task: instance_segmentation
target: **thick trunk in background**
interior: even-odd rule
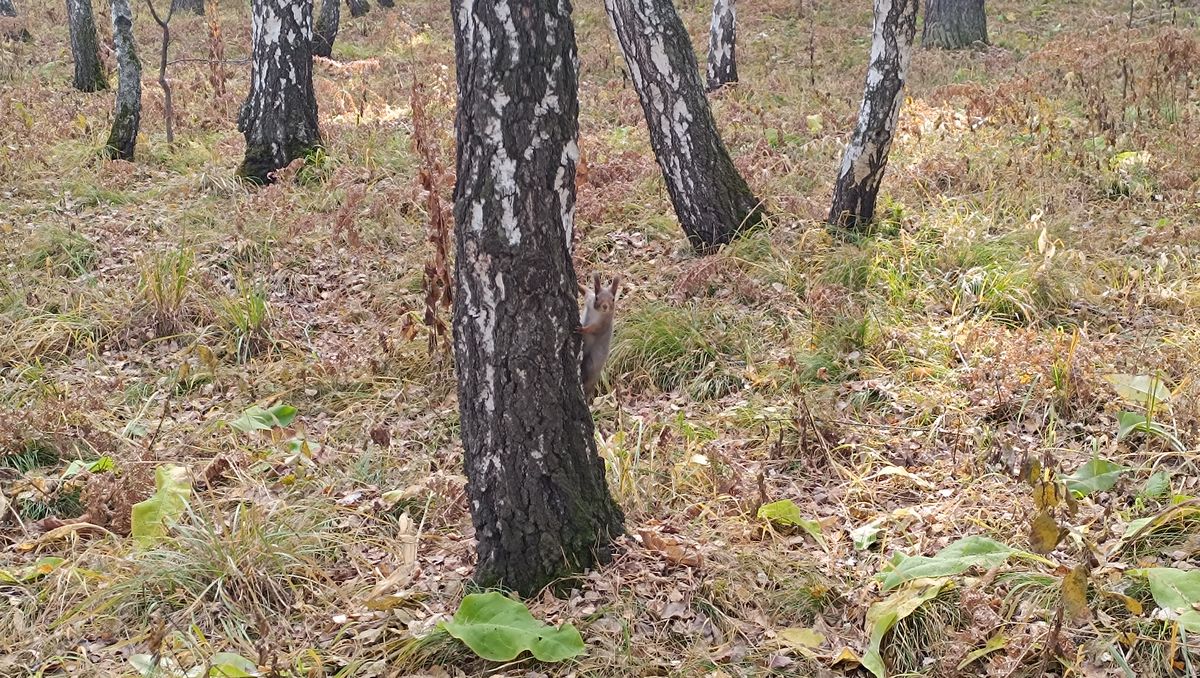
[[[394,8],[395,6],[394,0],[378,0],[378,4],[382,7],[387,8]]]
[[[172,0],[172,11],[177,12],[186,10],[198,15],[205,15],[205,0]]]
[[[986,45],[988,42],[985,7],[985,0],[926,0],[924,23],[921,41],[923,46],[947,49],[960,49],[976,45]]]
[[[370,7],[367,0],[345,0],[350,10],[351,17],[360,17],[368,13],[370,9]]]
[[[757,224],[763,217],[761,205],[735,167],[719,134],[700,79],[698,66],[688,34],[670,0],[606,0],[605,4],[641,102],[655,154],[680,223],[692,245],[701,252],[731,241],[742,231]]]
[[[28,41],[32,36],[21,22],[15,20],[18,16],[17,12],[12,0],[0,0],[0,33],[4,39]]]
[[[738,79],[736,64],[736,17],[735,0],[714,0],[711,24],[707,65],[707,91],[713,91],[726,84],[736,83]]]
[[[238,125],[246,140],[246,154],[238,175],[258,183],[269,183],[271,173],[306,155],[321,144],[312,76],[312,0],[253,0],[251,89],[239,115]]]
[[[611,540],[623,532],[622,515],[610,496],[594,441],[593,422],[581,388],[579,317],[571,252],[575,202],[575,164],[578,158],[577,56],[569,0],[452,0],[459,95],[456,120],[457,178],[455,190],[456,274],[453,327],[464,460],[478,557],[475,578],[482,586],[505,586],[529,597],[548,584],[609,558]]]
[[[339,28],[340,18],[340,0],[322,0],[320,13],[317,19],[314,34],[312,50],[315,56],[330,58]]]
[[[114,43],[118,68],[118,86],[114,109],[114,117],[110,135],[105,145],[104,154],[111,159],[133,160],[137,135],[139,130],[141,109],[141,65],[137,55],[129,0],[110,0]]]
[[[916,30],[916,18],[919,0],[874,0],[874,25],[870,60],[857,128],[845,152],[836,182],[829,222],[837,227],[854,228],[869,224],[874,215],[879,188],[883,177],[903,97],[903,90]]]
[[[68,17],[71,47],[74,63],[74,79],[73,84],[76,89],[87,92],[93,92],[106,89],[107,82],[98,53],[98,41],[91,0],[66,0]]]
[[[0,16],[9,17],[16,17],[17,13],[12,0],[0,0]]]

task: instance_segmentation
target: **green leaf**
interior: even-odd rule
[[[886,670],[881,653],[881,645],[883,637],[897,622],[910,615],[923,604],[936,597],[950,581],[946,579],[931,579],[924,578],[911,581],[885,600],[875,603],[868,609],[866,620],[870,638],[869,646],[862,659],[862,665],[878,678],[885,678]]]
[[[293,421],[297,413],[297,408],[284,404],[278,404],[269,409],[265,409],[258,406],[253,406],[248,409],[238,418],[228,423],[230,427],[243,432],[250,432],[264,430],[269,430],[276,427],[286,427]]]
[[[504,662],[512,660],[527,650],[537,659],[544,662],[559,662],[583,653],[585,649],[581,636],[574,626],[568,623],[557,629],[535,620],[524,604],[496,592],[466,595],[452,621],[442,623],[442,627],[453,637],[461,641],[480,657],[493,661]]]
[[[1166,440],[1176,451],[1184,452],[1188,449],[1175,435],[1173,431],[1160,422],[1154,421],[1142,414],[1133,412],[1120,412],[1118,419],[1118,440],[1122,440],[1132,433],[1139,432]]]
[[[1135,572],[1145,576],[1149,582],[1152,596],[1156,604],[1161,608],[1170,609],[1178,614],[1178,622],[1188,633],[1200,633],[1200,613],[1196,608],[1200,603],[1200,570],[1185,571],[1174,568],[1146,568]]]
[[[172,464],[165,464],[157,467],[155,477],[156,493],[148,499],[132,506],[132,535],[139,546],[148,547],[165,537],[169,526],[178,521],[184,512],[192,489],[188,470],[184,467]]]
[[[967,666],[977,660],[989,654],[1005,647],[1008,642],[1008,638],[1001,633],[997,633],[988,640],[983,647],[970,652],[957,667],[960,672]]]
[[[920,578],[940,577],[960,574],[972,567],[987,569],[1003,564],[1016,550],[985,537],[979,536],[970,536],[946,546],[933,557],[917,556],[905,558],[883,576],[882,589],[886,591],[906,582]]]
[[[95,473],[106,471],[111,471],[115,466],[113,459],[108,456],[103,456],[93,461],[74,460],[70,463],[60,478],[65,480],[86,470]]]
[[[258,668],[253,662],[236,653],[220,652],[213,655],[209,661],[210,667],[208,678],[251,678],[260,675]]]
[[[1154,375],[1104,374],[1104,380],[1109,382],[1120,396],[1130,401],[1141,405],[1149,409],[1154,403],[1164,403],[1169,401],[1172,394],[1163,379]]]
[[[1116,483],[1120,475],[1129,469],[1106,460],[1098,458],[1092,458],[1074,473],[1062,479],[1072,492],[1085,496],[1094,492],[1108,490]]]
[[[1171,489],[1171,473],[1166,471],[1159,471],[1154,473],[1149,477],[1139,495],[1146,498],[1155,498],[1167,495]]]
[[[802,516],[800,509],[793,501],[785,499],[762,505],[757,512],[758,517],[777,524],[795,526],[801,528],[823,546],[825,542],[821,532],[820,523],[815,520],[807,519]]]
[[[853,545],[856,550],[865,550],[869,548],[878,541],[878,535],[881,531],[881,526],[885,521],[887,517],[882,517],[874,520],[850,531],[850,536],[853,542]]]
[[[16,570],[6,570],[0,569],[0,583],[11,584],[26,583],[51,573],[63,563],[64,559],[60,557],[48,556],[41,558],[32,564]]]

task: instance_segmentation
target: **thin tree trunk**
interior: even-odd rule
[[[98,53],[98,41],[91,0],[66,0],[72,53],[74,62],[74,87],[80,91],[91,92],[107,89],[107,82]]]
[[[707,64],[707,89],[711,92],[726,84],[736,83],[738,79],[736,64],[736,15],[735,0],[714,0]]]
[[[340,0],[322,0],[320,13],[316,23],[313,42],[313,55],[321,57],[330,58],[339,28],[340,18]]]
[[[251,89],[239,115],[238,125],[246,140],[245,159],[238,172],[240,176],[258,183],[269,183],[273,172],[306,155],[321,144],[312,75],[312,0],[253,0]]]
[[[693,247],[703,252],[731,241],[741,232],[756,225],[763,218],[763,209],[734,165],[720,136],[700,80],[699,70],[689,37],[670,0],[606,0],[605,4],[641,102],[655,154],[680,223]]]
[[[869,224],[873,218],[878,194],[903,98],[903,90],[916,30],[916,17],[919,0],[875,0],[874,9],[875,14],[870,62],[856,131],[844,154],[836,183],[829,222],[837,227],[856,228]]]
[[[118,87],[115,102],[113,124],[103,152],[111,159],[133,160],[140,123],[141,107],[141,64],[137,55],[129,0],[110,0],[114,41],[118,70]]]
[[[453,326],[464,459],[478,554],[475,579],[484,586],[504,585],[530,596],[547,584],[609,558],[611,540],[622,532],[622,514],[611,498],[604,477],[604,466],[595,449],[592,419],[581,388],[576,279],[570,256],[575,204],[575,164],[577,160],[577,56],[569,0],[510,0],[503,2],[452,0],[458,77],[457,172],[454,209],[457,252]]]
[[[988,41],[985,6],[985,0],[926,0],[924,23],[921,41],[923,46],[947,49],[960,49],[976,45],[986,45]]]
[[[171,37],[169,25],[177,6],[172,4],[165,19],[158,14],[154,4],[154,0],[147,0],[147,4],[154,20],[159,25],[162,32],[162,38],[160,54],[160,64],[158,81],[164,94],[164,114],[166,138],[169,145],[173,145],[174,141],[173,125],[174,115],[172,90],[167,77],[168,55]]]
[[[0,0],[0,31],[5,39],[26,41],[32,38],[25,26],[21,22],[16,20],[18,16],[17,12],[12,0]]]
[[[360,17],[368,13],[370,9],[369,3],[365,0],[345,0],[350,10],[351,17]]]
[[[205,0],[172,0],[171,12],[189,10],[198,15],[205,15]]]

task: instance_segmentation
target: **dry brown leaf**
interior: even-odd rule
[[[1047,554],[1053,551],[1063,536],[1064,531],[1060,529],[1050,510],[1042,509],[1031,523],[1029,538],[1030,548],[1035,554]]]
[[[1078,621],[1084,621],[1090,618],[1091,612],[1087,598],[1089,579],[1089,571],[1085,564],[1076,565],[1064,578],[1062,585],[1062,597],[1068,616]]]
[[[639,534],[647,550],[662,554],[668,562],[677,565],[698,568],[704,563],[701,555],[693,549],[687,547],[674,540],[666,538],[660,534],[649,530],[639,530]]]

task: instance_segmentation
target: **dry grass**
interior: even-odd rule
[[[1081,542],[1070,536],[1046,560],[1014,559],[999,573],[971,572],[883,639],[893,671],[919,675],[1197,675],[1200,650],[1185,651],[1167,623],[1131,613],[1118,592],[1151,607],[1149,592],[1121,568],[1154,564],[1192,568],[1200,557],[1196,511],[1169,505],[1197,494],[1200,441],[1200,176],[1199,19],[1188,3],[1141,2],[1128,29],[1128,3],[989,3],[994,48],[962,54],[918,51],[875,234],[845,243],[822,229],[836,164],[857,112],[867,48],[867,3],[766,1],[741,11],[741,83],[714,96],[715,114],[735,161],[774,214],[768,226],[707,260],[688,253],[658,175],[638,106],[598,2],[575,8],[582,67],[577,266],[624,274],[626,283],[606,392],[595,404],[601,449],[631,534],[614,564],[586,575],[567,598],[530,601],[536,616],[581,627],[590,653],[569,666],[487,666],[434,629],[468,589],[473,559],[449,358],[429,359],[422,319],[430,303],[427,261],[438,268],[427,187],[448,191],[436,168],[452,168],[453,50],[446,7],[428,2],[346,20],[332,59],[314,67],[326,149],[282,184],[251,192],[231,179],[243,146],[234,123],[249,68],[229,63],[217,88],[207,62],[174,64],[177,144],[165,144],[160,90],[148,87],[137,163],[97,161],[112,109],[109,96],[71,92],[62,6],[24,4],[31,42],[0,42],[0,489],[14,510],[0,518],[0,569],[15,571],[47,555],[65,558],[50,574],[0,586],[0,675],[114,676],[132,672],[129,654],[158,651],[183,666],[202,665],[215,651],[237,652],[279,675],[367,676],[446,669],[472,675],[818,675],[843,645],[862,655],[866,609],[884,597],[876,577],[898,553],[930,555],[961,536],[982,534],[1024,550],[1033,504],[1019,469],[1032,456],[1070,473],[1096,453],[1132,469],[1112,489],[1083,498],[1072,526],[1110,560],[1092,571],[1094,623],[1055,623],[1061,576],[1080,559]],[[164,461],[186,465],[197,480],[189,514],[162,545],[139,551],[128,536],[129,506],[151,494],[153,469]],[[1159,372],[1178,390],[1159,417],[1186,444],[1183,453],[1147,436],[1115,440],[1120,403],[1103,374]],[[274,436],[246,436],[225,426],[251,404],[297,406],[294,430]],[[823,525],[824,549],[806,535],[769,529],[755,515],[761,503],[787,498]],[[174,57],[206,58],[211,48],[209,20],[184,13],[173,21]],[[226,59],[244,59],[251,25],[246,4],[224,2],[218,26]],[[778,640],[786,627],[817,627],[828,639],[814,660]],[[704,564],[693,568],[645,545],[640,530],[665,538]],[[114,470],[62,479],[70,461],[112,457]],[[1008,643],[960,671],[957,664],[999,631]],[[422,158],[413,150],[410,95],[423,105]],[[704,35],[708,6],[681,8],[694,38]],[[850,532],[871,522],[881,529],[873,547],[856,550]],[[79,514],[109,530],[43,531]],[[153,24],[136,18],[143,55],[158,43]],[[1143,491],[1153,472],[1170,472],[1168,494]],[[1131,539],[1120,539],[1129,521],[1163,516]]]

